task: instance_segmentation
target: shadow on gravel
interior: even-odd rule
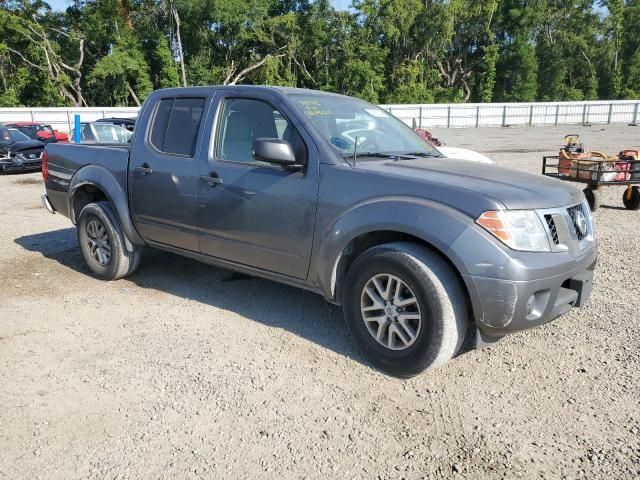
[[[612,210],[625,211],[629,210],[625,207],[608,205],[601,205],[600,208],[607,210]]]
[[[158,291],[192,300],[234,312],[254,321],[273,327],[284,329],[326,348],[364,364],[367,364],[352,344],[343,321],[341,310],[325,301],[321,296],[292,287],[261,279],[238,274],[211,266],[177,255],[156,250],[146,250],[143,255],[139,270],[127,279],[142,288]],[[36,252],[82,274],[89,274],[77,244],[76,228],[70,228],[20,237],[14,242],[29,251]]]

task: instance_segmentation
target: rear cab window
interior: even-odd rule
[[[192,158],[195,153],[196,144],[205,106],[205,98],[183,98],[179,97],[163,99],[157,105],[153,120],[149,137],[149,142],[157,151],[171,155]]]

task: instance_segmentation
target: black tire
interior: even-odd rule
[[[591,211],[594,212],[600,208],[601,204],[601,192],[595,188],[587,187],[583,191],[586,198],[589,204]]]
[[[465,293],[458,276],[438,254],[425,247],[411,243],[397,242],[374,247],[361,254],[348,270],[343,297],[343,309],[348,329],[362,353],[375,367],[397,377],[408,378],[429,369],[433,369],[447,362],[458,352],[464,340],[468,317]],[[364,290],[377,275],[390,275],[400,279],[414,296],[421,314],[420,325],[415,331],[413,343],[402,350],[395,350],[382,345],[374,336],[364,318],[367,314],[362,311],[362,299],[366,298]],[[385,342],[390,341],[388,332]]]
[[[623,203],[626,208],[630,210],[640,210],[640,188],[634,186],[631,190],[631,196],[629,197],[626,189],[623,195]]]
[[[126,250],[125,239],[117,217],[108,202],[102,201],[95,203],[90,203],[83,208],[78,218],[78,239],[84,259],[92,273],[97,277],[104,280],[116,280],[130,275],[138,268],[140,260],[140,250],[135,247],[133,253]],[[95,237],[95,228],[99,229],[103,245],[108,241],[108,260],[103,247],[97,252]]]

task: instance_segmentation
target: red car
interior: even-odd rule
[[[16,123],[7,124],[6,127],[15,128],[25,134],[30,138],[41,141],[45,143],[68,143],[70,139],[68,135],[52,128],[51,125],[34,122],[14,122]]]

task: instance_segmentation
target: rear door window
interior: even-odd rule
[[[169,154],[189,157],[193,157],[204,108],[205,98],[177,98],[175,99],[164,99],[160,101],[155,114],[149,141],[157,150]]]

